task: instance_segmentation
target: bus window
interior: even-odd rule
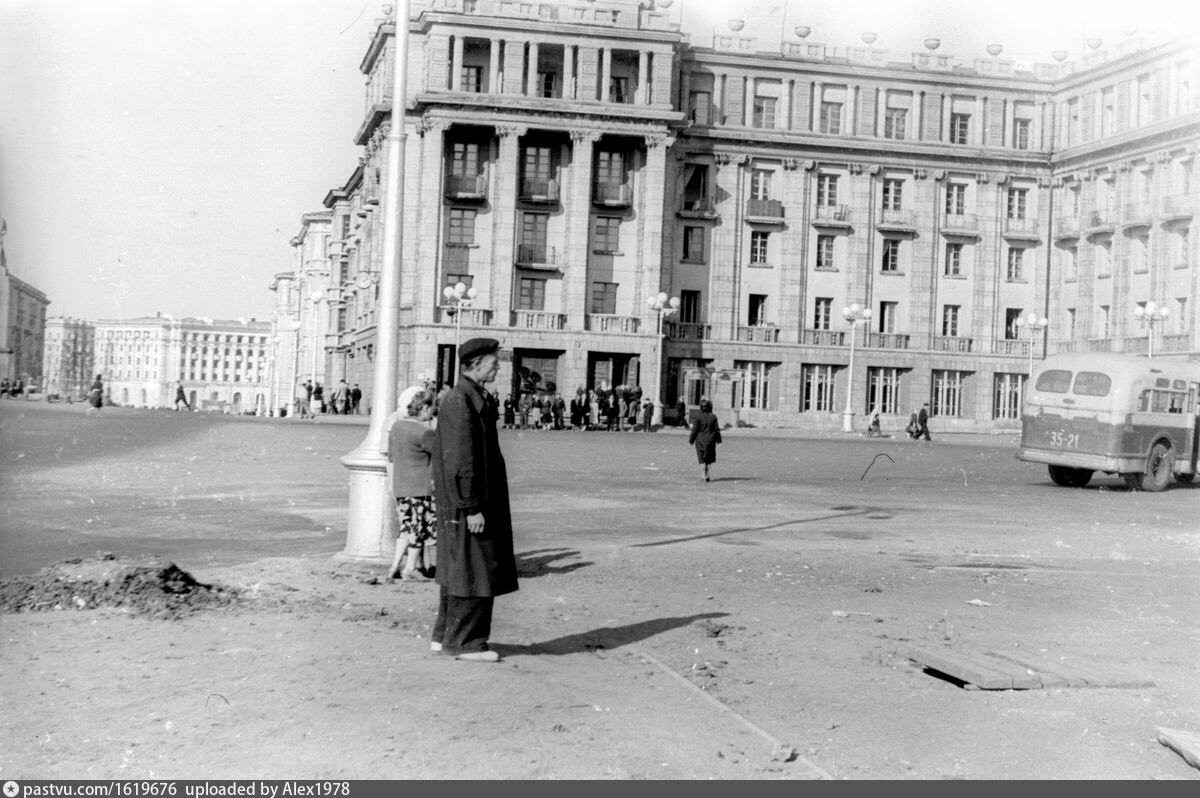
[[[1111,388],[1111,378],[1106,373],[1082,371],[1076,375],[1073,392],[1078,395],[1102,397],[1108,395]]]
[[[1053,369],[1042,372],[1039,376],[1035,386],[1036,390],[1051,393],[1067,393],[1071,384],[1072,372],[1068,370]]]
[[[1139,394],[1137,409],[1138,412],[1144,412],[1148,411],[1150,404],[1150,390],[1144,390]]]
[[[1172,392],[1170,396],[1168,413],[1182,413],[1185,400],[1185,394],[1177,392]]]

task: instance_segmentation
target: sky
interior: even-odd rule
[[[295,268],[291,238],[299,232],[302,213],[321,210],[325,193],[347,181],[361,151],[351,141],[365,110],[364,76],[357,70],[384,3],[364,0],[0,0],[0,216],[8,222],[5,244],[10,272],[41,290],[52,300],[47,314],[96,320],[155,315],[270,319],[274,275]],[[1088,37],[1114,43],[1127,37],[1197,28],[1197,0],[994,0],[988,3],[941,0],[857,0],[853,3],[802,3],[797,0],[673,0],[667,11],[697,45],[709,45],[714,32],[726,33],[733,8],[758,50],[777,51],[800,24],[812,28],[807,40],[838,49],[860,45],[863,32],[876,33],[875,47],[890,49],[894,60],[906,60],[930,36],[943,40],[938,53],[967,58],[984,57],[987,44],[1002,44],[1005,59],[1048,62],[1054,49],[1082,55]]]

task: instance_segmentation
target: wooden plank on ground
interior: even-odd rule
[[[1010,661],[1017,665],[1034,671],[1044,688],[1067,687],[1086,687],[1089,683],[1086,674],[1070,666],[1022,650],[1020,651],[988,651],[991,656]]]
[[[1013,678],[1011,673],[998,669],[994,661],[989,662],[978,656],[972,657],[949,649],[933,650],[913,648],[907,652],[908,658],[928,669],[939,672],[963,682],[985,690],[1012,689]]]
[[[1180,754],[1189,765],[1200,769],[1200,734],[1186,731],[1157,727],[1159,742]]]

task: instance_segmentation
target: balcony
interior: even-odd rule
[[[1112,341],[1108,338],[1094,338],[1087,340],[1087,351],[1094,352],[1112,352]]]
[[[873,332],[868,334],[866,346],[874,348],[905,350],[909,348],[910,337],[908,334],[886,333],[875,333]]]
[[[802,343],[806,345],[825,346],[841,346],[846,343],[845,332],[838,330],[829,330],[807,329],[802,331]]]
[[[947,213],[942,215],[941,224],[941,232],[948,236],[979,237],[979,224],[977,215],[964,213],[958,214]]]
[[[1023,340],[1002,339],[993,342],[993,354],[1016,356],[1028,356],[1031,341]]]
[[[1084,227],[1085,234],[1089,237],[1103,235],[1109,235],[1113,233],[1115,228],[1112,219],[1112,213],[1108,210],[1095,210],[1089,216]]]
[[[934,338],[934,351],[940,351],[962,353],[968,353],[973,351],[973,338],[956,336],[939,336]]]
[[[711,339],[711,324],[684,322],[669,322],[664,325],[664,331],[669,338],[683,340],[706,340]]]
[[[1191,350],[1190,341],[1190,336],[1185,333],[1181,334],[1171,334],[1163,335],[1156,343],[1155,350],[1161,352],[1185,352]]]
[[[827,227],[849,228],[851,224],[851,216],[850,207],[843,205],[817,205],[812,222],[814,226]]]
[[[531,244],[519,243],[516,248],[515,263],[519,266],[527,268],[554,270],[558,270],[558,262],[557,249],[543,244]]]
[[[482,201],[486,198],[487,188],[487,178],[483,175],[452,175],[446,175],[445,190],[445,197],[452,200],[465,201]]]
[[[1123,206],[1121,228],[1126,231],[1139,228],[1150,227],[1152,223],[1152,215],[1150,203],[1145,202],[1129,203]]]
[[[917,229],[915,212],[910,210],[883,209],[876,225],[878,230],[883,231],[915,233]]]
[[[486,327],[492,324],[493,313],[491,309],[476,308],[460,309],[454,306],[438,306],[437,323],[455,325],[457,314],[462,313],[461,326],[466,327],[472,326],[477,327]]]
[[[1193,217],[1193,204],[1191,196],[1186,194],[1166,195],[1163,204],[1163,221],[1167,223],[1189,220]]]
[[[521,201],[534,204],[556,204],[559,200],[559,185],[557,180],[549,179],[522,179],[519,197]]]
[[[1082,226],[1080,219],[1076,216],[1065,216],[1056,218],[1054,222],[1054,233],[1053,237],[1055,241],[1061,241],[1078,239],[1080,235]]]
[[[747,222],[771,224],[782,224],[784,220],[784,207],[781,201],[769,199],[747,199],[745,207],[745,217]]]
[[[1004,220],[1004,225],[1003,236],[1010,239],[1031,240],[1040,240],[1039,227],[1038,219],[1015,219],[1009,218]]]
[[[585,318],[586,329],[593,332],[634,334],[638,332],[640,320],[636,317],[611,314],[587,314]]]
[[[598,182],[593,185],[593,204],[606,207],[630,207],[632,199],[632,188],[628,183]]]
[[[778,343],[779,339],[779,328],[772,325],[766,325],[762,326],[755,325],[751,326],[738,326],[737,340],[741,342],[764,343]]]
[[[717,214],[715,204],[712,199],[706,197],[702,198],[689,198],[685,197],[682,202],[682,206],[677,213],[681,218],[713,219],[717,218]]]
[[[522,310],[514,310],[511,314],[511,326],[515,328],[550,330],[563,330],[565,325],[565,314],[544,311]]]

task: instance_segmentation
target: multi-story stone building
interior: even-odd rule
[[[43,339],[46,322],[46,309],[51,302],[43,292],[10,273],[4,243],[7,232],[6,221],[0,217],[0,376],[14,382],[21,380],[30,391],[42,388],[43,378]]]
[[[218,320],[190,317],[177,319],[161,314],[155,316],[123,320],[102,320],[95,322],[94,349],[94,369],[103,376],[109,400],[118,405],[145,408],[173,407],[177,381],[182,383],[192,408],[235,413],[266,413],[271,401],[268,396],[271,324],[254,320]]]
[[[1195,158],[1200,131],[1195,38],[1151,45],[1132,40],[1079,61],[1021,66],[992,52],[967,61],[938,53],[939,41],[903,60],[872,46],[835,49],[800,38],[767,53],[736,33],[696,47],[661,12],[637,2],[519,3],[506,0],[442,0],[411,3],[400,287],[400,385],[423,379],[452,382],[455,343],[474,334],[498,337],[511,355],[497,383],[502,395],[519,390],[521,375],[534,372],[561,391],[626,383],[653,391],[659,367],[667,406],[709,395],[725,419],[766,426],[837,427],[846,411],[862,413],[877,405],[894,424],[927,400],[942,430],[1015,429],[1023,383],[1033,357],[1074,348],[1145,351],[1156,333],[1155,356],[1198,354],[1196,242],[1188,234],[1196,201]],[[347,184],[326,196],[320,227],[306,216],[297,264],[294,313],[328,326],[310,336],[325,373],[369,385],[382,244],[380,189],[388,129],[396,20],[381,19],[360,68],[367,77],[366,112],[355,138],[365,152]],[[1171,310],[1166,329],[1138,329],[1133,310],[1150,300]],[[462,305],[442,293],[459,282],[477,292]],[[651,300],[662,292],[678,299],[678,313],[664,313]],[[1046,328],[1019,323],[1031,314],[1048,319]]]
[[[66,317],[55,317],[47,320],[45,325],[44,364],[45,383],[44,389],[48,396],[56,395],[65,400],[83,399],[86,395],[94,379],[94,348],[95,326],[88,321]]]

